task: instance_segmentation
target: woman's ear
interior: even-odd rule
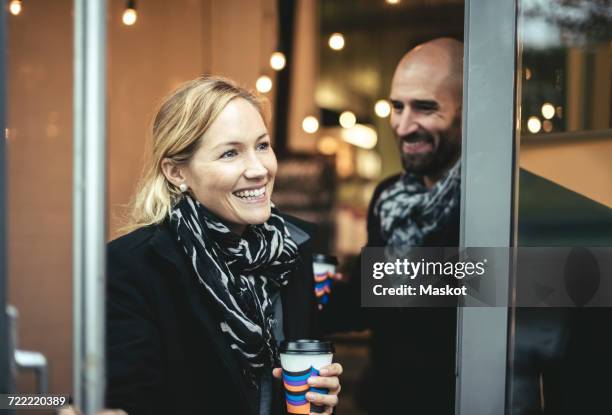
[[[179,167],[174,161],[169,158],[164,158],[161,163],[162,172],[168,181],[178,187],[182,184],[186,184],[186,178],[183,172],[183,168]]]

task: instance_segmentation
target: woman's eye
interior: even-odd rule
[[[258,143],[257,148],[260,150],[266,150],[270,147],[270,143],[268,142]]]
[[[230,150],[225,152],[221,155],[221,158],[228,159],[226,158],[231,158],[237,155],[237,152],[234,150]]]

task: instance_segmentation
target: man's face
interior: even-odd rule
[[[393,109],[391,116],[391,125],[396,135],[404,169],[420,175],[430,176],[441,174],[459,158],[461,146],[461,98],[457,87],[453,88],[445,68],[427,63],[417,63],[406,66],[402,64],[396,72],[392,82],[390,98]]]

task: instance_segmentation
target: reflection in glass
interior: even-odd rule
[[[517,75],[521,93],[519,105],[521,139],[518,202],[518,246],[612,246],[612,15],[610,0],[520,0],[518,34],[521,66]],[[545,414],[612,413],[612,406],[607,398],[612,385],[612,329],[612,308],[588,308],[588,301],[583,307],[539,309],[519,308],[511,312],[509,371],[509,414]],[[574,284],[583,288],[587,281],[583,274]]]
[[[545,102],[560,109],[550,117],[553,132],[608,129],[612,126],[611,115],[611,89],[610,74],[612,70],[611,47],[612,15],[610,2],[606,0],[583,1],[579,0],[522,0],[521,5],[521,34],[523,53],[523,91],[521,103],[524,120],[534,116],[543,119],[540,109]],[[534,133],[545,133],[539,130]],[[523,129],[528,126],[523,123]]]

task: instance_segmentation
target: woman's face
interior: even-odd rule
[[[184,170],[185,182],[199,201],[212,212],[229,223],[232,231],[239,234],[250,224],[261,224],[269,218],[271,213],[271,203],[270,199],[277,169],[277,160],[271,147],[267,129],[259,112],[252,104],[240,97],[229,102],[203,136],[200,146]]]

